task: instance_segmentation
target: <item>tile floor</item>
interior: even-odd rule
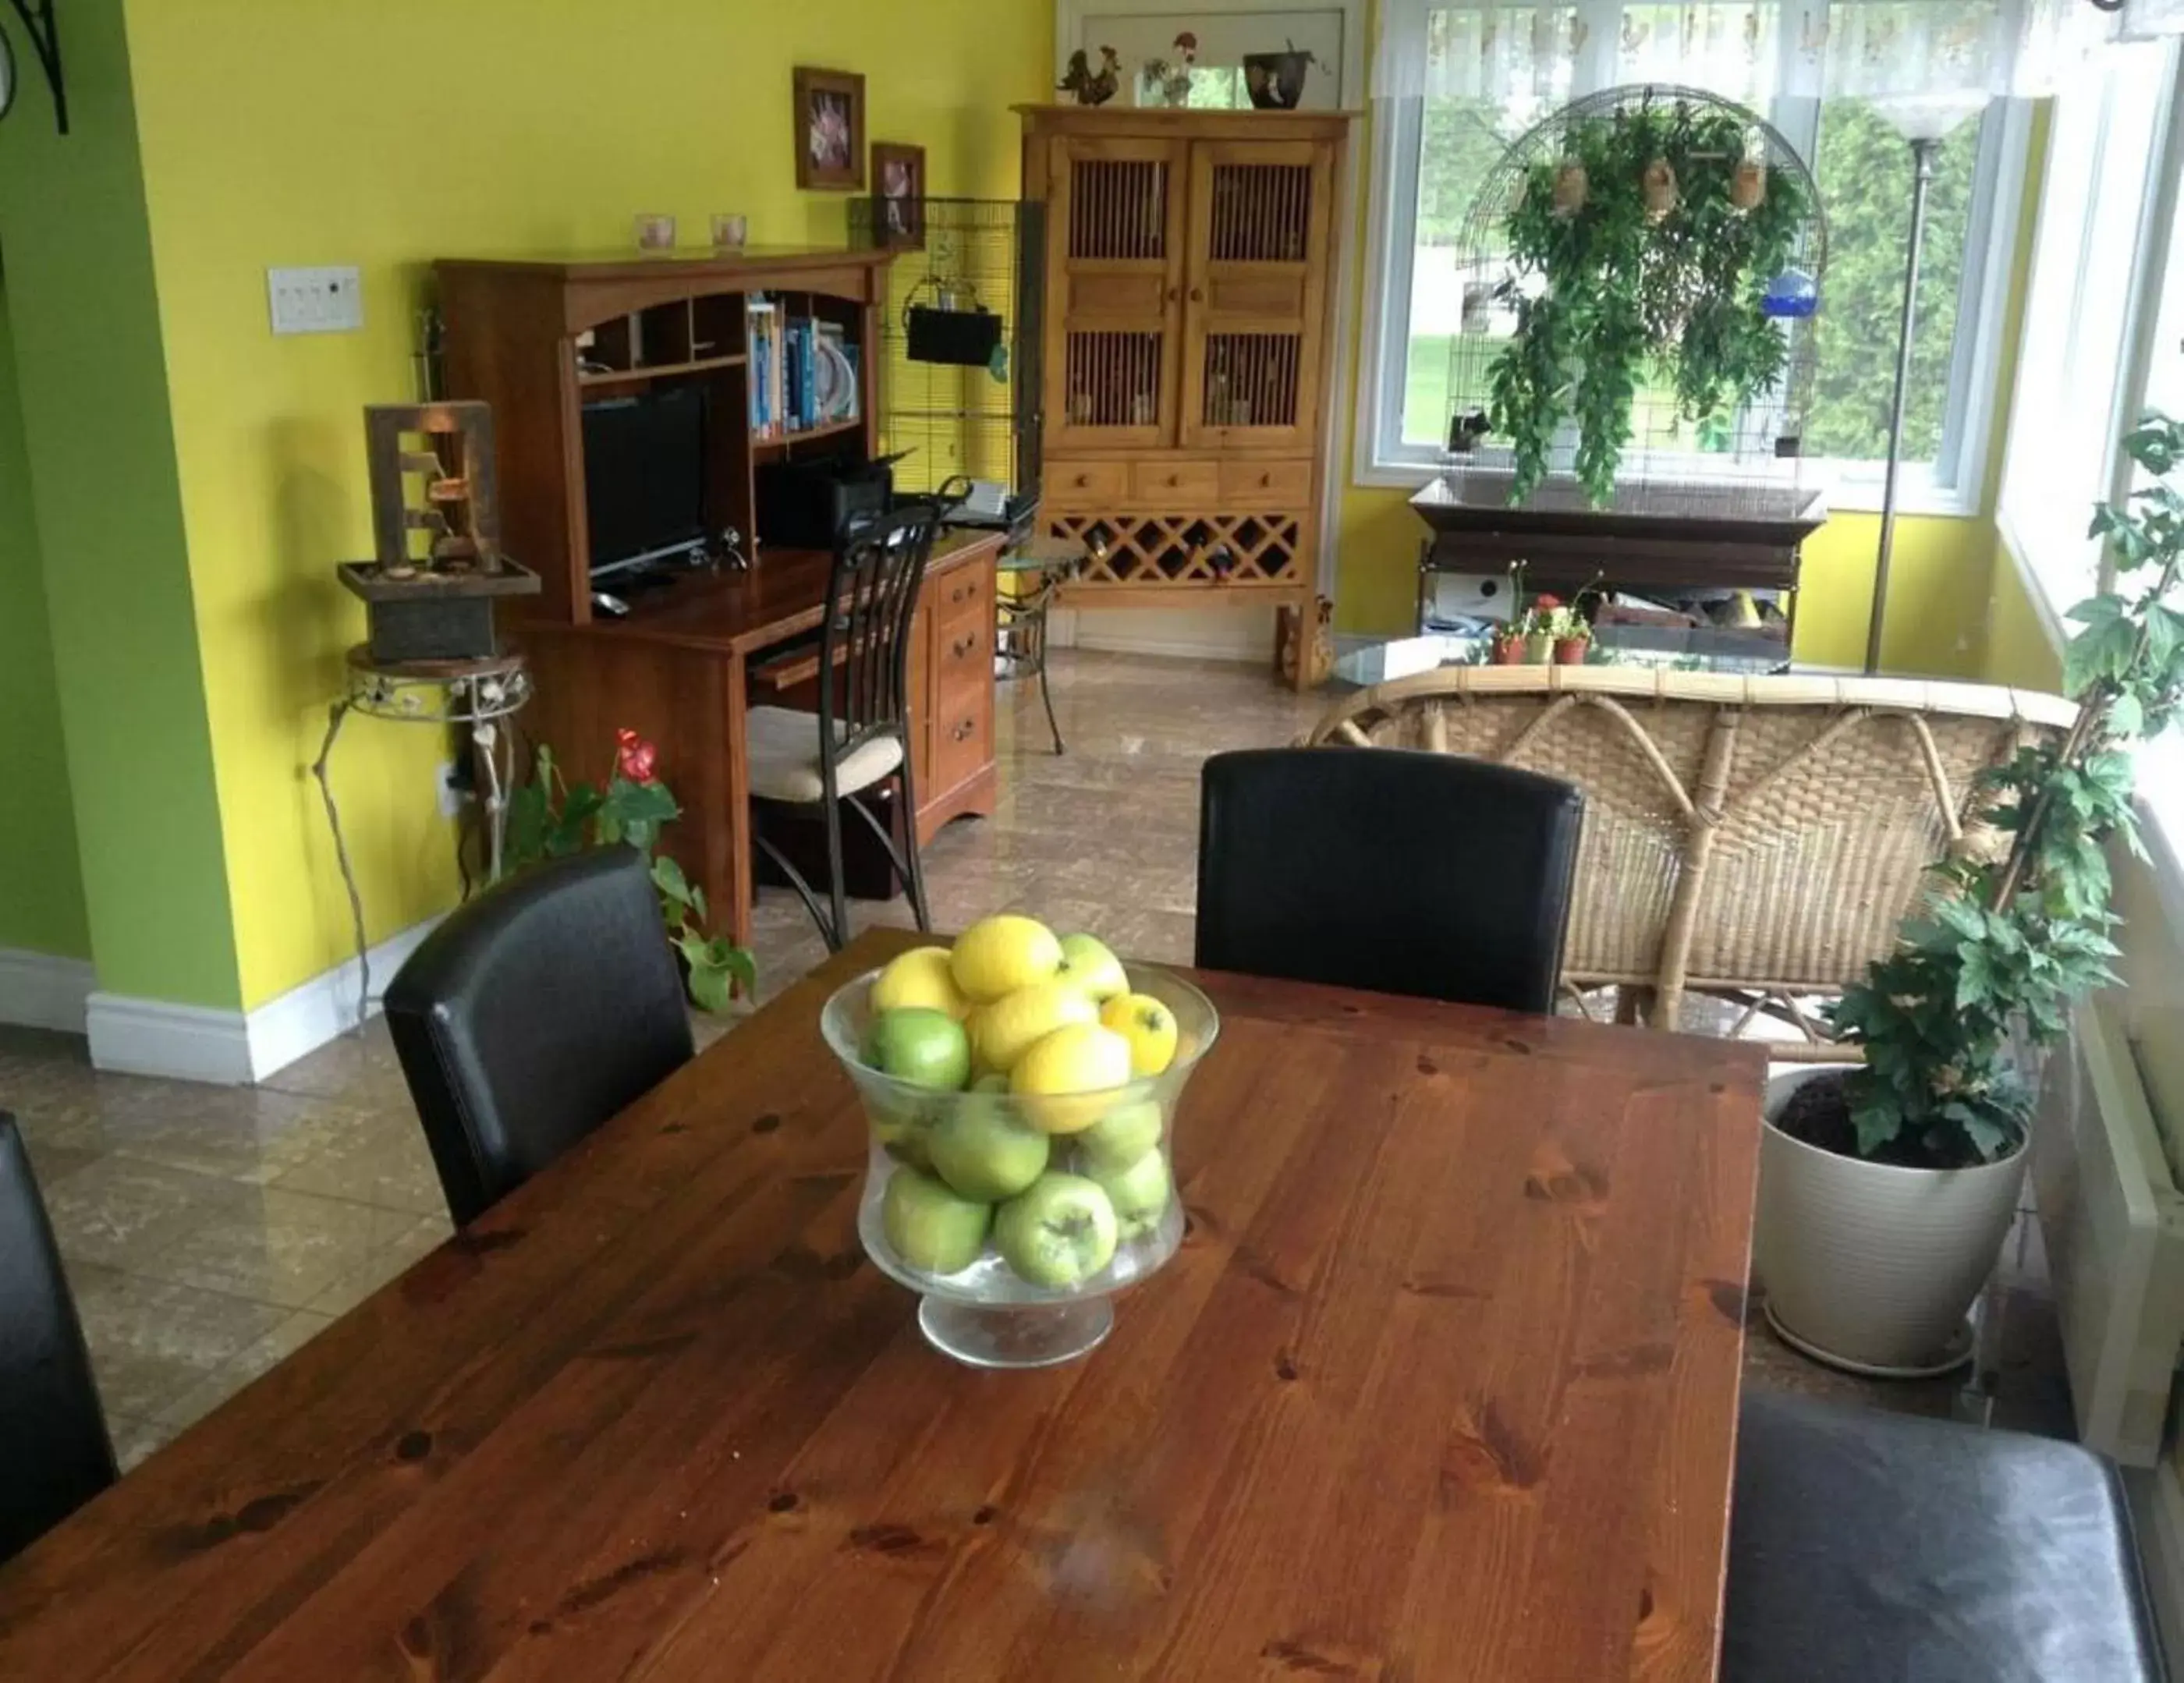
[[[255,1089],[232,1089],[103,1074],[89,1069],[81,1039],[0,1028],[0,1105],[19,1117],[74,1285],[119,1453],[133,1465],[440,1242],[449,1231],[438,1187],[382,1027],[315,1052]],[[926,852],[934,927],[949,930],[994,910],[1025,909],[1059,926],[1094,928],[1124,952],[1154,961],[1185,961],[1190,954],[1199,761],[1211,751],[1291,740],[1321,705],[1279,689],[1260,668],[1057,653],[1055,700],[1069,752],[1052,755],[1035,693],[1005,687],[999,731],[1004,792],[994,818],[954,824]],[[2016,1295],[2004,1343],[2003,1413],[2017,1424],[2068,1429],[2051,1314],[2036,1290]],[[1749,1368],[1770,1383],[1871,1396],[1891,1406],[1946,1413],[1953,1386],[1868,1387],[1824,1374],[1773,1342],[1756,1320]],[[762,998],[797,978],[824,952],[800,906],[786,892],[766,892],[757,917]],[[900,902],[859,909],[861,919],[907,922]],[[699,1018],[701,1041],[733,1026]]]

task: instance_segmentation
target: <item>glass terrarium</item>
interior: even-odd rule
[[[1185,1218],[1171,1168],[1173,1128],[1179,1095],[1218,1033],[1218,1016],[1204,994],[1178,976],[1151,967],[1128,967],[1129,990],[1164,1005],[1174,1021],[1175,1053],[1162,1073],[1097,1091],[1013,1092],[992,1075],[966,1090],[935,1090],[882,1072],[866,1061],[873,971],[839,989],[822,1008],[822,1034],[856,1086],[870,1125],[870,1152],[858,1225],[865,1250],[889,1276],[921,1295],[920,1326],[934,1347],[973,1366],[1036,1368],[1069,1360],[1096,1346],[1113,1326],[1112,1296],[1163,1266],[1180,1246]]]

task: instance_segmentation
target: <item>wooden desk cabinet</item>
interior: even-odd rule
[[[769,654],[817,630],[828,575],[826,554],[755,543],[758,467],[784,458],[870,461],[878,452],[879,319],[890,252],[755,248],[735,254],[442,261],[437,267],[448,394],[493,405],[507,545],[543,582],[515,633],[532,661],[537,697],[517,722],[527,740],[549,744],[570,777],[598,779],[611,772],[615,730],[631,727],[658,744],[660,771],[685,809],[663,844],[705,890],[722,932],[749,940],[752,878],[744,716],[752,703],[815,705],[816,686],[753,677]],[[749,572],[690,573],[662,589],[633,592],[627,620],[593,615],[583,419],[585,404],[684,387],[704,394],[703,490],[708,530],[736,529],[756,559]],[[943,535],[920,602],[911,665],[912,765],[922,839],[957,815],[992,811],[994,791],[993,646],[996,537]],[[752,425],[754,360],[763,322],[819,323],[857,349],[861,385],[856,415],[798,432]]]
[[[721,933],[747,943],[754,877],[749,836],[746,715],[751,705],[814,705],[816,655],[776,681],[766,657],[818,630],[829,559],[822,553],[775,550],[752,576],[693,577],[662,595],[642,600],[628,619],[573,625],[534,622],[521,633],[537,680],[536,698],[518,722],[526,738],[550,743],[570,777],[598,779],[611,774],[616,729],[631,727],[658,745],[660,772],[685,809],[662,845],[705,890]],[[956,816],[993,811],[998,781],[994,751],[994,601],[998,534],[947,534],[935,549],[914,621],[909,680],[912,766],[921,842]]]

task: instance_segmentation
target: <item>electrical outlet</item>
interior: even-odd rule
[[[359,270],[354,265],[268,270],[268,281],[272,332],[277,335],[348,332],[360,330],[363,323]]]
[[[445,819],[459,816],[464,805],[471,796],[457,763],[449,761],[440,764],[437,773],[437,803],[439,814]]]

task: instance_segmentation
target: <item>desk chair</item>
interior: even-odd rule
[[[1401,750],[1318,747],[1237,751],[1212,756],[1202,769],[1195,956],[1199,967],[1546,1014],[1553,1009],[1583,811],[1582,796],[1568,784],[1535,773],[1446,755]]]
[[[912,620],[938,527],[937,506],[922,500],[852,528],[834,554],[827,599],[838,607],[822,623],[819,648],[817,713],[760,705],[748,711],[747,731],[755,841],[792,884],[832,952],[840,950],[850,937],[840,814],[846,805],[876,834],[907,892],[919,930],[930,928],[916,830],[907,700],[907,667]],[[767,812],[819,807],[827,848],[825,900],[766,832]],[[896,782],[902,843],[861,796],[891,781]]]
[[[0,1563],[8,1559],[114,1482],[118,1474],[85,1343],[51,1227],[14,1117],[0,1112]]]
[[[541,865],[498,884],[450,914],[414,952],[386,990],[384,1013],[454,1222],[465,1225],[691,1058],[694,1050],[681,978],[666,940],[657,897],[644,859],[632,847],[594,849]]]

